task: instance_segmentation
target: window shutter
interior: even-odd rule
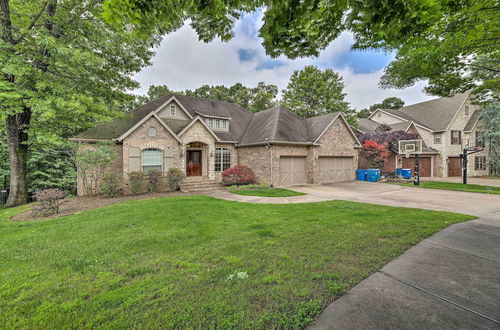
[[[172,148],[165,148],[164,151],[164,171],[169,171],[167,170],[174,167],[173,156],[174,158],[174,152]]]
[[[133,147],[129,147],[129,171],[132,172],[137,172],[141,171],[141,165],[140,150],[137,148]]]
[[[463,144],[462,143],[461,131],[458,131],[459,140],[459,144]]]

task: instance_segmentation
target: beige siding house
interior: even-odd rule
[[[252,113],[236,104],[180,95],[166,95],[134,110],[125,117],[93,128],[71,139],[89,147],[100,141],[113,141],[118,159],[108,171],[120,174],[126,184],[129,173],[139,171],[146,172],[151,169],[158,169],[165,172],[170,168],[180,168],[186,175],[185,185],[205,187],[209,184],[217,184],[223,171],[236,165],[246,165],[253,169],[259,182],[278,186],[298,184],[335,182],[354,180],[358,161],[359,142],[342,114],[336,113],[305,119],[279,106],[257,113]],[[85,194],[79,181],[78,194]]]
[[[379,124],[386,124],[395,130],[400,129],[418,134],[424,142],[424,152],[421,157],[425,166],[429,168],[426,176],[446,177],[461,176],[461,164],[460,155],[465,147],[471,147],[479,145],[478,138],[481,130],[480,113],[481,109],[476,105],[472,104],[468,93],[462,93],[449,98],[440,98],[396,109],[379,109],[373,112],[369,118],[360,120],[360,132],[372,132]],[[483,151],[469,156],[468,169],[468,176],[486,176],[490,172],[487,164],[488,150]],[[396,167],[409,167],[414,163],[414,159],[407,160],[400,154],[396,159]]]

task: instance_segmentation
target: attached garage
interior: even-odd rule
[[[290,185],[305,184],[307,183],[306,168],[306,157],[292,157],[284,156],[280,157],[279,164],[279,173],[280,185]]]
[[[419,165],[420,177],[431,177],[432,173],[432,164],[431,157],[419,157]],[[407,168],[412,170],[412,175],[414,175],[415,162],[415,158],[413,157],[408,158],[404,157],[402,161],[402,168]]]
[[[319,173],[318,183],[328,183],[350,181],[354,180],[354,157],[319,157],[318,167]]]
[[[448,160],[449,160],[448,165],[448,176],[451,177],[460,176],[462,175],[461,162],[461,158],[459,157],[449,157]]]

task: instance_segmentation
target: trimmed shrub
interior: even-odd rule
[[[180,189],[180,183],[184,180],[185,176],[181,169],[174,168],[170,168],[167,173],[167,183],[169,187],[170,191],[176,191]]]
[[[254,184],[256,180],[255,174],[249,167],[240,165],[228,169],[222,173],[222,183],[225,185],[236,185],[238,186],[243,185]]]
[[[104,175],[100,185],[100,190],[102,195],[106,197],[115,197],[119,196],[123,194],[123,191],[122,184],[120,176],[115,173],[111,173],[113,174],[106,174]]]
[[[227,190],[231,191],[232,190],[243,190],[241,189],[248,190],[254,190],[265,189],[269,189],[271,188],[270,185],[266,184],[250,184],[248,185],[242,185],[240,186],[234,185],[227,187]]]
[[[158,192],[162,183],[163,183],[163,175],[162,171],[158,170],[150,170],[148,173],[149,182],[150,186],[150,191],[154,193]]]
[[[39,203],[32,208],[32,213],[34,217],[43,216],[48,216],[55,215],[59,213],[59,208],[61,201],[66,195],[62,190],[58,189],[45,189],[34,194],[35,200]]]
[[[134,194],[139,194],[143,192],[143,188],[144,174],[141,172],[130,172],[128,175],[129,179],[130,187],[131,192]]]

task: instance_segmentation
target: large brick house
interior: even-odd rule
[[[336,113],[305,119],[279,106],[257,113],[252,113],[236,104],[180,95],[165,95],[132,111],[125,117],[93,128],[72,139],[89,146],[101,141],[113,141],[118,158],[109,171],[121,174],[125,183],[130,172],[158,169],[165,172],[170,168],[181,168],[187,176],[186,182],[192,186],[218,183],[221,172],[235,165],[245,165],[253,169],[259,182],[280,186],[296,184],[336,182],[353,180],[357,166],[359,142],[342,114]],[[79,181],[78,194],[84,194]]]
[[[480,107],[471,103],[469,93],[463,93],[447,98],[440,98],[403,107],[399,109],[378,109],[371,114],[369,118],[360,120],[358,131],[362,133],[371,133],[381,124],[389,125],[393,130],[401,130],[419,135],[423,142],[423,152],[420,158],[421,175],[429,177],[444,177],[461,176],[461,161],[460,156],[464,148],[479,145],[478,137],[481,131]],[[488,150],[483,151],[469,156],[468,169],[468,176],[483,176],[488,175],[490,169],[487,164]],[[406,158],[402,155],[397,155],[392,159],[394,168],[414,168],[415,157]]]

